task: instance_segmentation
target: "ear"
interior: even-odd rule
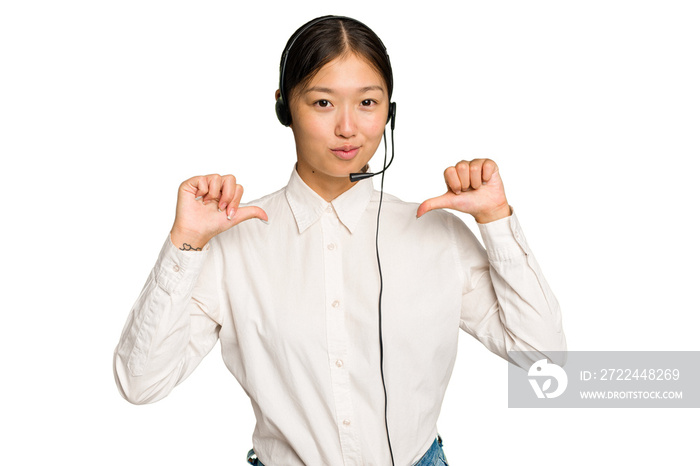
[[[278,100],[281,94],[279,89],[275,91],[275,100]]]

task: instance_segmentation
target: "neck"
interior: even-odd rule
[[[316,171],[300,162],[296,165],[297,172],[301,178],[311,189],[328,202],[330,202],[348,190],[356,184],[350,181],[348,176],[340,177],[332,176]]]

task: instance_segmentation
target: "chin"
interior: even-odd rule
[[[352,173],[357,173],[362,172],[362,169],[367,165],[368,161],[364,161],[356,159],[349,161],[334,161],[334,163],[330,164],[332,166],[327,166],[325,172],[332,176],[343,177],[348,177]]]

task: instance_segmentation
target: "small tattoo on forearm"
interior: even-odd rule
[[[180,250],[187,251],[201,251],[202,249],[201,247],[197,248],[192,247],[191,245],[187,243],[183,243],[183,247],[180,248]]]

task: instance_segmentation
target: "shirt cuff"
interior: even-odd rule
[[[169,294],[173,294],[176,289],[181,289],[183,284],[187,284],[186,288],[189,289],[193,287],[200,273],[204,263],[209,254],[210,247],[208,243],[201,251],[184,251],[179,249],[173,244],[169,235],[164,244],[161,250],[155,267],[156,273],[156,281],[161,288]]]
[[[510,216],[485,224],[477,224],[488,255],[489,259],[493,261],[503,261],[518,257],[522,257],[528,255],[530,251],[515,213],[511,207],[512,213]]]

